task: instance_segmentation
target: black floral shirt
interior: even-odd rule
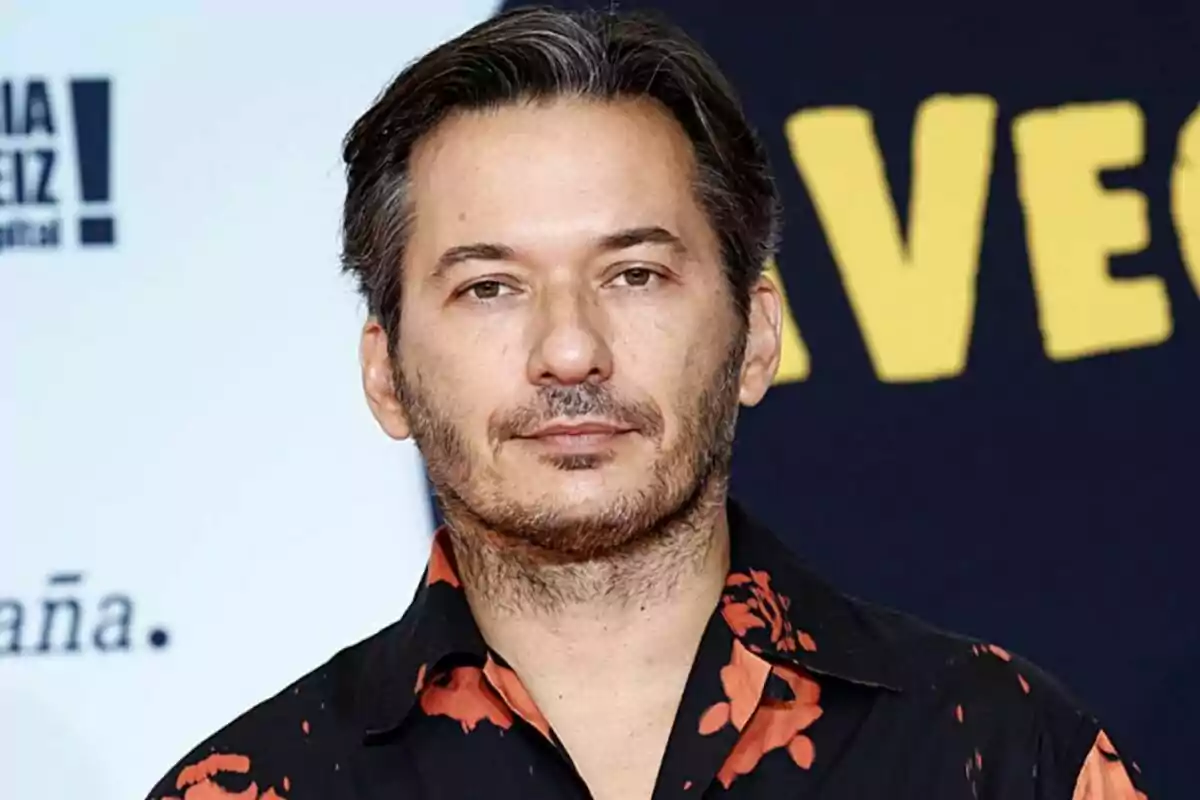
[[[655,800],[702,798],[942,799],[1129,800],[1140,797],[1138,767],[1120,756],[1098,723],[1043,671],[996,645],[944,633],[912,618],[844,596],[810,572],[778,541],[730,502],[731,568],[723,597],[707,626],[678,711],[654,791]],[[191,752],[149,793],[151,798],[274,800],[455,800],[471,798],[586,798],[588,794],[568,755],[514,672],[483,642],[460,588],[446,535],[438,533],[422,586],[402,620],[349,648],[274,697],[250,710]]]

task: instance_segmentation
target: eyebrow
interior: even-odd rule
[[[594,247],[599,252],[613,252],[648,244],[667,245],[678,255],[686,256],[688,251],[682,240],[675,234],[660,226],[642,226],[619,230],[600,237]],[[513,248],[503,244],[480,242],[451,247],[441,254],[433,269],[433,277],[440,277],[452,267],[466,261],[496,261],[513,260],[517,254]]]
[[[602,237],[598,244],[598,249],[603,252],[608,252],[626,249],[645,244],[654,244],[667,245],[677,254],[686,255],[687,249],[682,240],[675,234],[660,226],[646,226],[620,230]]]
[[[475,260],[482,261],[500,261],[514,259],[515,251],[510,247],[504,245],[491,243],[474,243],[451,247],[439,257],[433,269],[433,277],[440,277],[452,267],[462,262]]]

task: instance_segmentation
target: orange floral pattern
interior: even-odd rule
[[[715,704],[705,711],[700,720],[699,730],[702,735],[711,735],[730,723],[737,731],[742,731],[758,705],[771,668],[767,662],[747,650],[740,640],[734,640],[730,663],[720,670],[720,678],[727,700]]]
[[[1007,663],[1012,663],[1013,658],[1010,652],[999,646],[994,644],[977,644],[972,646],[972,651],[975,655],[980,656],[986,654],[990,654]],[[1019,671],[1016,675],[1018,683],[1024,694],[1031,694],[1031,686],[1029,682]]]
[[[810,770],[815,759],[815,745],[803,732],[822,715],[819,684],[797,667],[772,666],[735,640],[729,664],[721,669],[721,682],[727,698],[705,710],[700,719],[700,734],[711,735],[729,724],[739,731],[740,737],[716,777],[727,790],[737,777],[751,773],[766,753],[785,747],[796,766]],[[771,674],[789,685],[793,698],[786,700],[762,699],[763,688]]]
[[[1029,716],[1041,706],[1070,702],[1046,680],[1027,680],[1029,665],[997,644],[975,644],[969,654],[959,638],[911,637],[907,621],[897,630],[893,619],[790,573],[774,547],[735,554],[718,606],[697,652],[695,666],[676,713],[679,721],[659,768],[659,780],[699,798],[719,784],[736,795],[790,796],[816,785],[833,800],[848,800],[833,787],[855,785],[853,796],[884,796],[895,789],[885,776],[899,772],[930,778],[912,796],[933,796],[949,775],[980,794],[984,771],[997,783],[1035,779],[1035,790],[1075,782],[1074,800],[1147,800],[1134,782],[1141,772],[1134,763],[1122,760],[1105,733],[1099,733],[1084,762],[1064,762],[1061,747],[1039,748],[1034,761],[1020,748],[982,746],[994,730],[1027,730]],[[422,593],[404,620],[374,637],[372,647],[354,647],[203,743],[199,761],[188,759],[162,779],[149,796],[158,800],[288,800],[294,783],[303,791],[338,797],[355,794],[365,776],[346,753],[368,741],[381,755],[377,764],[410,764],[405,753],[420,748],[423,783],[436,781],[447,797],[529,797],[576,793],[580,776],[566,774],[571,760],[519,676],[487,649],[464,596],[447,530],[435,534]],[[871,705],[869,719],[894,731],[894,738],[862,737],[857,717],[874,686],[889,694],[888,701]],[[1058,743],[1074,739],[1078,715],[1039,714],[1047,728],[1038,734]],[[947,650],[973,667],[960,680],[932,681],[945,670]],[[887,662],[895,647],[913,641],[902,674],[892,674]],[[483,756],[476,762],[462,763],[462,737],[468,734]],[[398,772],[379,778],[403,796],[412,788]],[[553,747],[533,741],[518,719],[540,733]],[[909,693],[909,672],[930,682]],[[742,567],[746,562],[776,565],[772,572]],[[843,680],[858,683],[848,706]],[[421,722],[421,716],[453,719],[457,724]],[[502,762],[517,769],[496,773],[487,767]],[[847,772],[876,784],[840,780]],[[807,624],[822,637],[820,656]],[[237,753],[251,747],[255,759]],[[777,587],[788,589],[802,608]],[[563,759],[552,767],[542,759]]]
[[[435,534],[428,563],[426,584],[430,586],[443,581],[454,588],[461,588],[461,583],[455,565],[448,532],[445,528],[441,528]]]
[[[242,791],[230,791],[219,785],[214,778],[223,774],[246,776],[251,772],[251,761],[249,757],[237,754],[213,754],[194,764],[181,768],[174,786],[182,795],[162,797],[162,800],[287,800],[272,787],[259,794],[257,783],[252,782]],[[284,786],[289,788],[287,778]]]
[[[514,720],[512,711],[486,680],[483,669],[469,666],[461,666],[447,672],[427,684],[420,695],[420,706],[426,715],[449,717],[460,722],[464,732],[472,732],[479,723],[485,720],[502,729],[511,728]]]
[[[787,596],[777,593],[771,586],[770,576],[767,572],[752,569],[745,573],[731,573],[726,581],[726,590],[721,599],[721,611],[724,619],[736,636],[745,637],[752,629],[764,629],[769,637],[771,645],[782,652],[794,652],[798,650],[813,652],[817,651],[817,643],[807,632],[796,630],[788,616],[791,601]]]
[[[514,712],[550,740],[551,736],[549,724],[514,671],[496,662],[489,654],[483,669],[466,666],[454,668],[439,680],[427,683],[428,671],[425,664],[419,668],[415,689],[423,709],[427,715],[447,716],[460,721],[465,732],[473,731],[479,722],[486,719],[498,727],[506,729],[512,726]]]
[[[552,738],[549,724],[516,674],[512,669],[498,664],[489,654],[483,671],[491,686],[502,698],[506,702],[510,709],[540,732],[548,739]]]

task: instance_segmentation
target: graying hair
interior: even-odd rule
[[[445,43],[405,68],[352,127],[344,141],[347,187],[343,216],[342,270],[355,276],[370,313],[379,319],[394,346],[398,329],[401,294],[401,263],[412,220],[409,198],[408,164],[414,146],[451,113],[569,97],[609,100],[643,97],[657,102],[677,120],[690,139],[695,156],[697,196],[720,241],[723,266],[736,310],[745,321],[752,287],[778,240],[779,202],[763,144],[750,126],[730,85],[704,50],[679,29],[655,15],[633,13],[521,8],[500,14]]]

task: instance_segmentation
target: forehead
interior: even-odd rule
[[[514,105],[452,116],[416,147],[411,160],[412,198],[416,219],[413,246],[445,246],[465,237],[503,241],[514,246],[554,246],[628,227],[661,225],[685,238],[705,238],[707,225],[694,196],[694,152],[679,124],[657,104],[643,100],[604,102],[565,98],[547,103]]]

